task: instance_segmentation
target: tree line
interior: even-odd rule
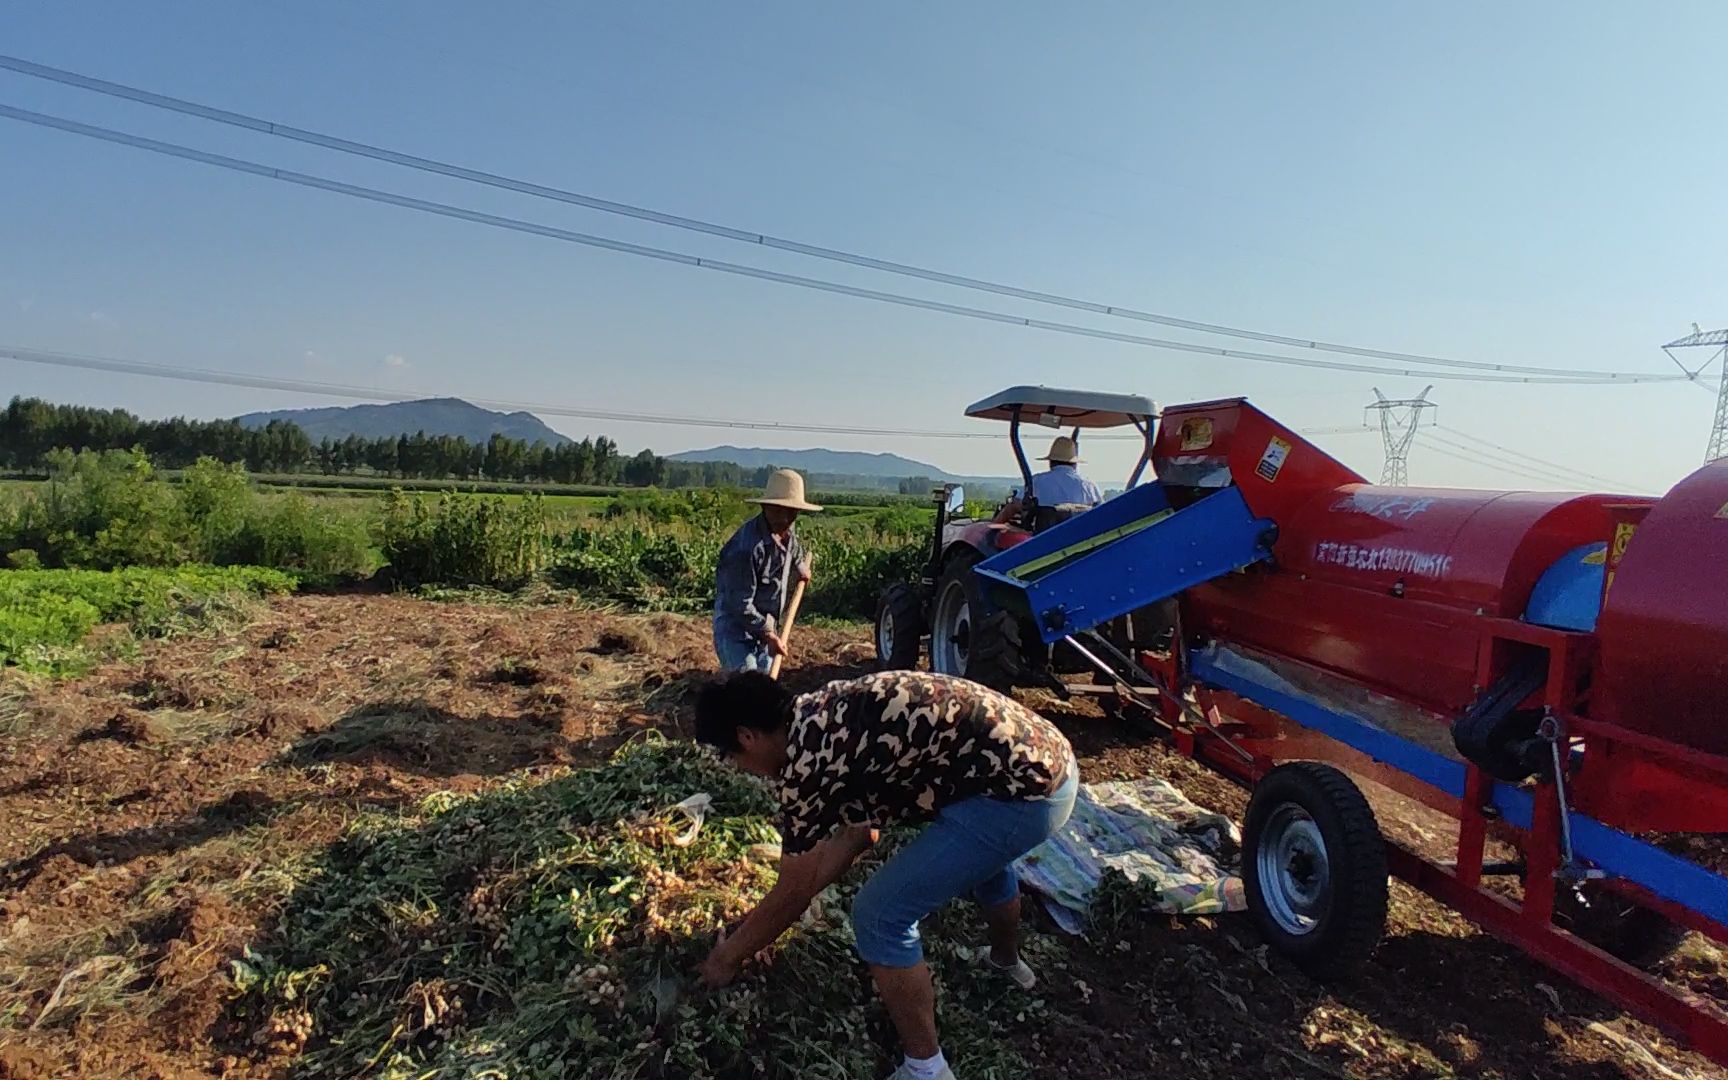
[[[605,436],[558,444],[523,441],[496,434],[484,443],[422,432],[374,438],[355,436],[314,441],[297,424],[276,419],[257,429],[230,420],[144,420],[124,410],[57,404],[34,398],[14,397],[0,417],[0,468],[21,473],[41,472],[52,450],[140,450],[159,468],[183,469],[203,458],[244,465],[252,473],[284,475],[367,475],[409,479],[489,480],[572,485],[686,487],[757,487],[765,483],[770,467],[746,468],[727,462],[677,462],[645,450],[627,457]]]

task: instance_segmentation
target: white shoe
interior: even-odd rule
[[[978,947],[973,957],[974,964],[988,971],[1006,976],[1018,987],[1024,991],[1031,991],[1037,983],[1036,975],[1023,959],[1017,958],[1013,966],[1005,967],[996,963],[988,946]]]
[[[903,1063],[887,1080],[916,1080],[915,1074],[911,1071],[909,1066]],[[935,1080],[956,1080],[954,1073],[945,1065]]]

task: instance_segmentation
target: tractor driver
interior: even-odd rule
[[[1032,477],[1032,493],[1037,505],[1044,507],[1073,506],[1089,509],[1104,501],[1096,484],[1079,473],[1078,466],[1082,462],[1073,437],[1061,436],[1053,441],[1049,452],[1042,460],[1048,463],[1049,469]],[[994,518],[996,524],[1014,521],[1023,509],[1020,499],[1011,499]]]
[[[776,782],[781,812],[782,856],[777,883],[732,934],[722,937],[701,968],[701,980],[711,988],[732,982],[744,962],[772,945],[875,839],[875,828],[909,820],[929,823],[873,873],[854,897],[851,914],[857,950],[871,971],[907,1058],[890,1080],[954,1080],[938,1045],[933,981],[920,944],[919,921],[953,897],[969,894],[982,908],[990,943],[973,961],[1030,991],[1036,976],[1019,956],[1020,898],[1014,863],[1065,825],[1077,795],[1078,771],[1071,745],[1051,723],[1004,695],[956,677],[892,670],[852,681],[838,681],[797,699],[765,673],[739,673],[704,688],[696,703],[695,737],[750,773]]]

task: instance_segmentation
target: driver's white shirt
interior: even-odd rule
[[[1032,488],[1034,497],[1039,505],[1048,507],[1066,504],[1079,504],[1094,507],[1103,501],[1099,488],[1072,467],[1057,466],[1034,476]]]

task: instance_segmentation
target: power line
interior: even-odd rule
[[[1559,485],[1563,487],[1576,487],[1574,484],[1524,469],[1514,463],[1472,456],[1457,452],[1444,444],[1433,441],[1425,435],[1419,435],[1417,441],[1421,443],[1425,449],[1473,466],[1492,468],[1547,485]]]
[[[1424,433],[1424,444],[1429,447],[1445,447],[1457,454],[1465,454],[1484,465],[1499,469],[1513,468],[1528,476],[1539,476],[1548,482],[1574,487],[1596,487],[1599,482],[1597,478],[1583,478],[1561,471],[1559,467],[1532,462],[1503,458],[1465,443],[1431,433]],[[1607,484],[1613,488],[1621,485]]]
[[[0,54],[0,67],[22,74],[161,109],[353,155],[612,214],[902,276],[1108,316],[1329,353],[1462,370],[1536,375],[1599,382],[1682,381],[1680,377],[1657,378],[1639,374],[1468,361],[1330,342],[1160,314],[1051,293],[810,244],[517,179],[271,121]],[[1346,368],[1381,373],[1384,369]]]
[[[1610,488],[1625,488],[1629,486],[1614,480],[1535,456],[1494,442],[1476,435],[1445,425],[1436,423],[1433,427],[1474,444],[1479,444],[1537,465],[1544,466],[1564,474],[1569,474],[1590,482],[1605,485]]]
[[[352,400],[395,402],[447,395],[413,394],[352,385],[271,377],[0,345],[0,358],[47,366],[117,373],[190,382],[299,393]],[[947,431],[856,427],[739,419],[680,416],[529,403],[463,396],[468,403],[503,411],[525,411],[547,415],[650,425],[761,430],[807,433],[945,439],[1001,439],[1000,431]],[[1087,434],[1087,441],[1141,441],[1141,435]],[[1303,435],[1355,433],[1366,428],[1300,429]]]
[[[997,323],[1180,352],[1314,369],[1361,372],[1385,376],[1420,377],[1476,382],[1563,385],[1596,385],[1608,383],[1668,383],[1685,380],[1683,375],[1637,375],[1599,374],[1589,377],[1476,374],[1459,371],[1396,370],[1344,362],[1235,350],[1109,331],[1086,326],[1035,319],[994,311],[869,289],[646,246],[487,213],[260,164],[1,104],[0,117],[264,178],[427,213],[651,259],[787,285]]]
[[[353,400],[392,402],[422,399],[438,395],[417,395],[352,385],[248,375],[240,373],[123,360],[5,346],[0,346],[0,358],[55,367],[111,372],[182,381],[298,393]],[[788,432],[944,439],[978,439],[1001,438],[999,433],[870,428],[737,419],[652,414],[464,397],[469,403],[501,411],[526,411],[555,416],[651,425],[783,431]],[[1095,440],[1109,436],[1089,436]]]
[[[1495,457],[1462,444],[1424,433],[1421,440],[1425,448],[1477,466],[1508,472],[1568,490],[1590,490],[1605,488],[1610,491],[1633,492],[1641,490],[1640,486],[1594,477],[1581,478],[1564,474],[1539,464],[1531,464]]]
[[[1522,454],[1522,459],[1516,458],[1510,463],[1527,472],[1544,474],[1553,482],[1575,487],[1604,488],[1611,490],[1635,490],[1636,486],[1574,470],[1562,465]],[[1496,467],[1504,467],[1508,461],[1468,443],[1430,432],[1427,436],[1432,445],[1445,445],[1457,451],[1474,454]]]

